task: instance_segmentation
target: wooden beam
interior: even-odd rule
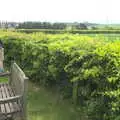
[[[1,74],[0,72],[0,77],[9,76],[10,74],[10,72],[2,72]]]
[[[18,95],[16,96],[7,98],[1,99],[0,100],[0,104],[1,104],[4,103],[2,104],[9,102],[16,102],[16,101],[21,99],[22,98],[21,94],[19,97]]]

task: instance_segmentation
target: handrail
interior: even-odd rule
[[[17,96],[19,95],[16,96],[7,98],[1,99],[0,100],[0,104],[2,104],[10,102],[16,102],[16,100],[18,100],[22,98],[22,95]]]
[[[4,73],[0,73],[0,77],[8,76],[12,73],[8,72],[2,72]]]

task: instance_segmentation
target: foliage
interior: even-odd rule
[[[17,28],[18,29],[65,29],[66,28],[66,24],[64,23],[56,23],[42,22],[23,22],[25,23],[20,23]]]
[[[87,29],[87,25],[83,23],[78,24],[80,25],[76,25],[76,29],[81,29],[86,30]]]
[[[28,33],[41,32],[49,34],[61,34],[65,33],[80,34],[120,34],[120,29],[116,30],[114,29],[113,31],[111,28],[107,29],[102,28],[104,29],[98,29],[94,27],[91,29],[86,29],[88,28],[82,29],[83,28],[75,29],[77,28],[73,29],[56,29],[58,28],[51,29],[53,28],[49,29],[51,28],[47,29],[34,29],[36,28],[32,29],[34,28],[30,29],[25,29],[23,28],[24,29],[20,28],[13,31],[15,31],[24,33]]]
[[[6,66],[10,65],[11,60],[15,60],[24,70],[31,80],[42,85],[50,87],[54,87],[59,90],[61,94],[64,98],[68,98],[72,99],[74,97],[77,102],[77,104],[86,109],[85,110],[87,115],[90,120],[112,120],[116,119],[117,120],[120,113],[120,42],[118,39],[114,42],[110,41],[108,37],[101,36],[99,35],[94,37],[90,36],[86,36],[75,34],[58,34],[54,35],[41,33],[26,34],[11,32],[0,32],[0,37],[3,41],[5,46],[5,62]],[[76,81],[77,85],[75,86]]]

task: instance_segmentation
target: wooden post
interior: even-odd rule
[[[15,63],[13,63],[11,69],[12,67],[11,72],[11,78],[9,79],[11,79],[10,83],[11,83],[12,88],[14,88],[16,95],[20,95],[23,97],[20,99],[21,107],[20,120],[27,120],[27,93],[28,83],[28,79],[25,75],[24,73],[19,66]]]
[[[74,82],[73,85],[73,102],[75,106],[77,103],[78,91],[78,82]]]
[[[22,104],[22,108],[23,106],[22,111],[22,120],[27,120],[27,92],[28,84],[28,80],[27,76],[24,80],[24,90]]]
[[[10,74],[9,79],[9,83],[11,86],[12,81],[13,71],[13,67],[14,61],[11,61]]]
[[[4,47],[3,49],[0,45],[0,72],[3,72],[4,70],[3,64],[4,58]]]
[[[10,71],[9,82],[8,80],[9,84],[10,85],[11,85],[12,79],[12,65],[11,63]]]

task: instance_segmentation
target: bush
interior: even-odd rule
[[[15,60],[21,67],[26,73],[32,81],[40,84],[46,86],[52,87],[56,87],[64,97],[65,98],[73,98],[75,103],[79,105],[85,109],[86,113],[90,120],[115,120],[119,119],[120,109],[120,50],[120,41],[112,42],[99,40],[103,37],[99,36],[93,37],[74,35],[69,34],[57,35],[51,35],[37,34],[24,35],[26,34],[3,32],[0,37],[3,41],[5,45],[5,63],[8,68],[10,66],[11,60]]]

